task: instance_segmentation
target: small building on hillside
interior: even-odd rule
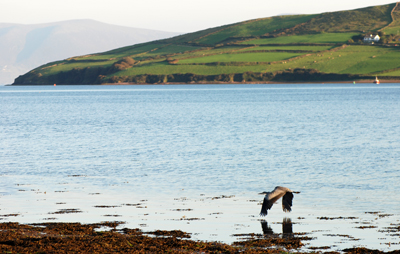
[[[378,35],[368,34],[370,35],[366,35],[363,40],[365,41],[363,42],[379,42],[380,38],[380,36]]]

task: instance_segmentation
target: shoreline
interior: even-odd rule
[[[290,84],[376,84],[371,80],[361,80],[359,81],[309,81],[287,82],[268,81],[258,82],[203,82],[198,82],[184,83],[174,82],[158,83],[154,84],[150,83],[128,83],[130,82],[124,83],[111,83],[99,84],[102,85],[200,85],[225,84],[230,85],[228,84],[237,85],[244,84],[242,85],[251,84],[283,84],[281,85]],[[400,80],[380,80],[380,83],[400,83]]]
[[[104,222],[92,224],[70,223],[51,223],[21,224],[13,222],[0,223],[0,251],[4,253],[34,253],[38,252],[53,253],[68,253],[72,252],[85,253],[103,253],[108,252],[127,253],[209,253],[278,253],[295,251],[297,253],[322,253],[330,249],[330,246],[310,247],[306,248],[304,242],[311,240],[306,233],[258,234],[247,234],[241,235],[242,239],[231,244],[216,242],[200,241],[191,239],[191,234],[178,230],[158,230],[145,232],[137,228],[133,229],[126,228],[116,229],[125,222]],[[353,254],[360,253],[370,253],[379,254],[384,253],[399,254],[400,250],[396,250],[388,252],[360,247],[354,247],[338,251],[328,251],[332,254],[347,253]]]
[[[271,81],[241,82],[188,82],[190,83],[182,82],[177,82],[155,83],[136,83],[126,82],[114,83],[92,84],[44,84],[38,85],[16,84],[7,84],[3,86],[55,86],[53,85],[60,86],[74,86],[78,85],[91,86],[99,85],[100,86],[105,86],[110,85],[108,86],[119,85],[221,85],[235,85],[258,84],[283,84],[281,85],[290,84],[375,84],[373,80],[361,80],[357,81],[308,81],[286,82]],[[392,83],[395,84],[399,84],[400,80],[380,80],[380,84],[388,84]]]

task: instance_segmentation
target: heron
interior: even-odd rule
[[[261,216],[265,216],[268,214],[268,210],[270,210],[274,203],[282,197],[282,207],[284,212],[290,212],[291,210],[293,197],[293,193],[299,194],[301,192],[296,192],[286,187],[278,186],[271,192],[263,192],[258,194],[265,194],[264,200],[262,206],[260,214]]]

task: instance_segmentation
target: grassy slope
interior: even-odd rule
[[[19,83],[54,83],[58,82],[70,72],[76,75],[85,75],[84,82],[113,82],[137,75],[151,74],[164,75],[179,73],[190,73],[202,75],[213,75],[252,72],[262,73],[279,71],[298,68],[313,69],[328,73],[377,75],[381,74],[398,76],[400,72],[399,54],[400,50],[396,47],[385,47],[377,45],[359,45],[355,44],[347,47],[340,47],[349,40],[365,32],[371,32],[381,30],[387,33],[400,28],[400,7],[393,4],[348,11],[308,15],[281,16],[254,20],[213,28],[168,39],[120,48],[99,54],[77,57],[39,67],[19,79]],[[113,66],[124,57],[132,57],[136,62],[125,69],[117,69]],[[87,68],[91,68],[90,76],[80,73]]]
[[[271,62],[289,59],[303,54],[299,53],[281,52],[261,52],[259,53],[252,53],[230,54],[224,54],[208,56],[199,58],[189,59],[179,61],[179,63],[203,63],[224,62],[267,62],[265,63]]]
[[[293,51],[316,52],[328,50],[333,48],[333,46],[300,46],[298,45],[294,46],[288,45],[272,46],[268,45],[268,46],[261,45],[257,45],[257,46],[248,47],[244,48],[241,48],[238,52],[259,51],[271,51],[276,50],[289,52]]]
[[[311,20],[315,15],[301,15],[297,16],[281,16],[270,18],[253,20],[241,23],[231,26],[227,27],[222,30],[215,33],[210,34],[194,41],[198,43],[212,45],[220,43],[232,37],[237,37],[260,36],[272,32],[277,29],[284,28],[289,28],[301,23]]]
[[[276,71],[285,68],[301,68],[305,66],[325,72],[330,73],[353,74],[377,74],[384,70],[396,68],[400,67],[400,62],[397,60],[400,56],[400,51],[397,49],[380,47],[366,46],[349,46],[349,47],[332,52],[317,54],[313,54],[295,61],[281,64],[281,66],[271,66],[270,71]],[[283,64],[286,67],[282,67]]]
[[[354,10],[338,12],[326,13],[321,14],[310,22],[302,26],[297,29],[299,31],[318,32],[322,31],[327,32],[341,32],[364,31],[376,31],[386,26],[392,22],[391,13],[392,10],[395,6],[395,4],[391,4],[387,5],[377,6]]]
[[[381,30],[387,34],[399,34],[400,32],[400,5],[398,2],[395,7],[392,11],[391,13],[392,17],[392,22],[387,26]]]
[[[266,38],[250,40],[242,42],[241,44],[279,44],[302,43],[311,43],[309,42],[316,43],[345,43],[351,38],[359,34],[360,33],[322,33],[318,34],[309,34],[301,35],[283,36],[272,38]]]

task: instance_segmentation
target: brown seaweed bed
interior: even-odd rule
[[[249,234],[241,235],[242,240],[227,244],[223,243],[191,240],[191,235],[180,230],[164,231],[159,230],[147,232],[138,229],[120,228],[125,222],[105,222],[94,224],[68,223],[54,223],[22,224],[14,222],[0,223],[0,253],[107,253],[111,252],[118,253],[289,253],[293,252],[300,253],[320,252],[330,247],[325,246],[319,247],[313,247],[310,251],[301,252],[300,248],[304,245],[304,241],[311,240],[304,234]],[[400,249],[388,252],[363,248],[351,248],[342,250],[346,253],[400,253]],[[392,227],[390,231],[400,232],[400,227]],[[341,253],[329,251],[323,253]]]

